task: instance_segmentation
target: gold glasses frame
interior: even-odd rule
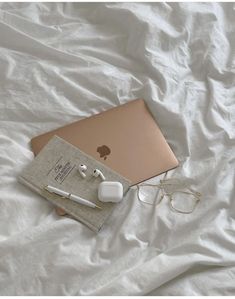
[[[166,187],[173,186],[177,187],[179,184],[173,182],[177,179],[162,179],[164,180],[160,180],[160,184],[145,184],[145,183],[137,185],[137,192],[138,200],[142,202],[150,205],[154,205],[156,206],[160,204],[162,200],[165,196],[169,198],[169,201],[171,209],[176,212],[183,214],[191,214],[195,209],[198,203],[200,202],[202,194],[189,188],[186,188],[186,190],[177,189],[177,190],[170,192],[165,191]],[[176,208],[173,204],[174,199],[173,195],[176,193],[179,193],[191,195],[193,196],[195,200],[193,208],[189,211],[184,211]],[[154,187],[158,188],[161,192],[161,196],[159,202],[156,203],[156,204],[145,201],[140,198],[140,190],[142,186],[145,187]]]

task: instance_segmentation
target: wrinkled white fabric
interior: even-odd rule
[[[125,3],[77,4],[65,3],[5,3],[0,6],[0,295],[205,295],[235,295],[235,200],[234,196],[235,138],[235,5],[212,3],[145,3]],[[181,164],[167,176],[180,178],[203,194],[202,201],[192,215],[181,215],[170,210],[168,202],[165,198],[157,208],[138,202],[134,189],[129,191],[124,203],[117,208],[100,233],[95,234],[83,225],[70,219],[57,216],[52,205],[17,182],[17,177],[21,171],[33,158],[29,143],[30,139],[39,134],[137,98],[144,98]]]

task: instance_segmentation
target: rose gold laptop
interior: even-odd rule
[[[143,100],[138,99],[119,106],[73,123],[36,137],[31,140],[32,150],[36,156],[39,152],[52,136],[57,135],[103,163],[130,180],[134,185],[178,166],[178,162]]]

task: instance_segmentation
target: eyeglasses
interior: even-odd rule
[[[176,179],[164,179],[160,180],[160,184],[143,184],[137,185],[137,190],[138,198],[140,201],[150,205],[159,205],[164,197],[167,197],[169,200],[170,206],[173,211],[184,214],[191,214],[195,209],[197,205],[201,199],[201,193],[195,191],[190,188],[186,188],[180,189],[179,184]],[[146,197],[152,199],[151,202],[146,201]],[[161,195],[159,199],[159,191]]]

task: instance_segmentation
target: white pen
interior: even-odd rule
[[[70,199],[75,202],[85,205],[92,208],[97,208],[101,209],[102,208],[93,203],[76,195],[70,193],[57,188],[50,185],[48,185],[44,188],[51,193],[54,193],[61,196],[62,197]]]

